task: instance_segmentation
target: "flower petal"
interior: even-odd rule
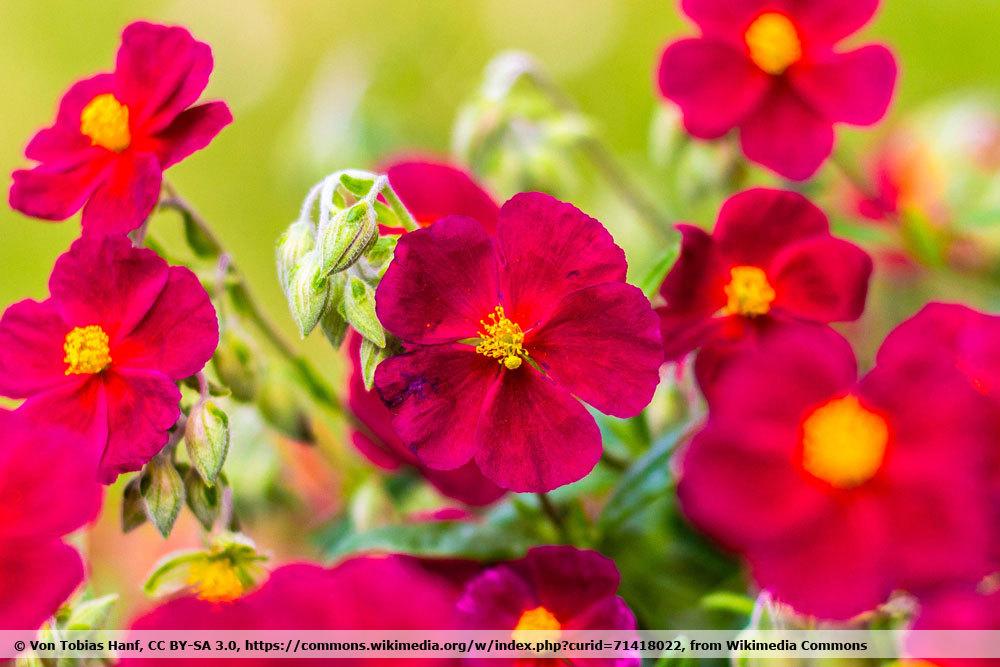
[[[216,101],[190,108],[179,114],[164,130],[157,134],[155,138],[158,144],[157,152],[161,168],[164,170],[196,151],[205,148],[221,130],[232,122],[233,118],[228,106],[223,102]]]
[[[871,20],[879,6],[879,0],[784,0],[789,6],[790,12],[808,38],[809,43],[815,45],[832,46],[844,38],[856,32]]]
[[[0,604],[0,628],[12,630],[35,629],[55,613],[62,604],[83,581],[84,569],[82,559],[76,550],[58,540],[49,540],[44,542],[19,543],[15,542],[0,542],[0,590],[4,591]]]
[[[25,300],[9,306],[0,320],[0,394],[14,398],[23,398],[49,387],[62,383],[66,380],[66,369],[64,345],[66,335],[72,327],[67,325],[51,300],[39,303],[31,300]]]
[[[767,4],[767,0],[682,0],[681,5],[682,11],[697,24],[705,34],[727,38],[741,42],[747,27],[756,14]]]
[[[62,98],[55,122],[51,127],[40,130],[31,140],[25,150],[25,156],[29,159],[41,162],[58,162],[62,165],[80,163],[82,157],[93,148],[91,141],[80,132],[82,111],[86,105],[98,95],[113,92],[114,78],[112,74],[104,73],[74,83]],[[94,149],[95,153],[102,149]]]
[[[50,220],[64,220],[80,210],[106,177],[114,159],[102,148],[92,148],[84,151],[82,158],[71,166],[66,167],[57,163],[40,165],[28,170],[17,170],[12,173],[13,180],[9,193],[9,206],[29,216]]]
[[[720,137],[736,127],[763,99],[772,82],[771,78],[746,57],[745,53],[724,42],[705,38],[681,39],[669,45],[661,56],[658,77],[660,93],[682,109],[684,125],[688,132],[697,138],[712,139]]]
[[[891,101],[897,77],[897,65],[892,53],[885,47],[878,45],[870,45],[844,54],[833,54],[823,61],[812,63],[807,67],[789,69],[789,74],[792,85],[819,113],[829,120],[861,126],[872,126],[884,117]]]
[[[495,502],[507,492],[486,478],[472,460],[461,467],[451,470],[436,470],[423,466],[419,467],[420,473],[443,495],[468,505],[475,506],[485,506]]]
[[[526,331],[536,326],[564,296],[580,288],[607,282],[624,282],[627,268],[624,253],[601,223],[573,206],[541,193],[520,193],[502,205],[497,232],[498,246],[503,265],[504,305],[509,306],[508,317],[516,322]]]
[[[185,267],[169,267],[166,283],[156,301],[135,328],[113,348],[113,357],[115,368],[156,370],[175,380],[186,378],[200,371],[212,356],[219,341],[218,318],[210,299],[195,274]]]
[[[106,373],[105,382],[108,416],[108,442],[99,468],[99,479],[105,483],[112,483],[118,474],[139,469],[161,450],[168,440],[168,431],[176,422],[180,414],[180,392],[174,383],[159,373],[129,370]]]
[[[563,298],[550,318],[535,332],[526,338],[525,346],[529,354],[552,379],[585,402],[606,414],[626,418],[636,415],[647,406],[659,381],[659,368],[664,362],[658,320],[645,296],[638,288],[622,283],[607,283],[578,290]]]
[[[88,235],[100,235],[123,234],[138,228],[151,213],[159,197],[162,178],[162,169],[155,154],[126,151],[114,159],[105,179],[92,195],[84,208],[82,218],[83,234]]]
[[[726,201],[721,208],[713,236],[720,252],[730,265],[744,264],[759,267],[766,271],[773,258],[791,243],[819,235],[829,236],[829,223],[825,214],[801,194],[789,191],[760,188],[755,188],[735,195]]]
[[[446,163],[427,160],[397,161],[389,165],[385,171],[394,190],[410,212],[421,224],[426,226],[444,217],[455,215],[473,218],[478,221],[492,234],[495,230],[499,213],[499,207],[493,197],[464,170]]]
[[[95,471],[107,441],[108,437],[106,393],[101,375],[72,375],[65,382],[29,397],[15,412],[29,424],[46,424],[70,435],[61,439],[79,465]]]
[[[188,31],[182,27],[158,25],[140,21],[132,23],[124,29],[118,54],[115,73],[118,98],[129,107],[131,125],[152,134],[161,130],[171,123],[178,114],[196,101],[206,86],[213,67],[212,51],[206,44],[196,41]]]
[[[591,471],[600,458],[602,450],[601,434],[593,418],[582,405],[565,390],[525,365],[520,369],[503,373],[498,391],[486,405],[479,427],[476,463],[487,477],[503,488],[521,492],[545,492],[581,479]]]
[[[403,235],[398,242],[394,257],[376,292],[377,316],[386,329],[408,343],[430,344],[451,342],[477,336],[481,321],[500,303],[496,258],[493,243],[481,224],[470,218],[450,217],[442,220],[429,227]]]
[[[834,141],[832,121],[821,116],[786,86],[773,86],[770,94],[744,122],[741,127],[741,143],[744,153],[748,158],[773,170],[782,176],[795,180],[806,180],[814,174],[832,152]]]
[[[57,259],[49,281],[49,287],[53,302],[58,306],[65,321],[72,326],[100,325],[110,337],[113,345],[127,334],[144,318],[158,298],[167,281],[168,269],[166,262],[151,250],[135,248],[126,237],[86,237],[76,240],[68,251]]]
[[[871,258],[858,246],[843,240],[827,236],[819,236],[789,246],[774,259],[769,275],[777,295],[772,306],[801,317],[821,322],[851,321],[860,317],[864,309],[873,265]]]
[[[476,353],[471,346],[452,345],[421,348],[383,361],[376,369],[375,382],[378,392],[394,415],[393,425],[400,438],[424,465],[437,469],[454,469],[470,461],[476,451],[476,435],[483,404],[491,393],[502,367],[494,361]]]

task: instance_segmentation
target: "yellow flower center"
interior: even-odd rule
[[[244,586],[230,560],[223,558],[216,558],[203,561],[196,561],[190,567],[186,582],[191,587],[198,598],[212,602],[228,602],[239,598],[244,593]]]
[[[105,93],[95,97],[86,105],[81,113],[80,122],[80,132],[90,138],[92,145],[96,145],[119,153],[129,146],[131,139],[129,124],[129,112],[128,107],[118,101],[112,93]]]
[[[852,488],[860,485],[873,477],[882,465],[888,443],[889,429],[884,418],[865,408],[855,396],[849,395],[828,402],[813,411],[804,421],[802,439],[802,464],[805,470],[814,476],[838,488]]]
[[[105,331],[98,325],[90,325],[83,327],[76,327],[66,335],[64,345],[65,356],[64,361],[67,365],[65,375],[78,374],[92,374],[101,372],[110,365],[112,360],[110,355],[109,338]]]
[[[523,612],[511,636],[514,641],[521,642],[557,641],[561,635],[561,625],[554,615],[544,607],[540,606]]]
[[[793,64],[802,58],[802,45],[795,26],[789,18],[783,14],[775,12],[767,12],[755,19],[744,35],[752,61],[765,72],[774,75],[781,75]]]
[[[519,368],[527,354],[523,348],[524,334],[520,326],[506,317],[503,306],[498,305],[488,317],[489,321],[484,320],[480,321],[485,331],[478,332],[479,340],[475,351],[488,357],[496,359],[508,369],[513,370]]]
[[[723,311],[723,315],[739,315],[751,317],[767,314],[776,295],[763,270],[754,266],[736,266],[731,269],[731,281],[724,289],[728,301]]]

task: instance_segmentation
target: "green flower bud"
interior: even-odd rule
[[[349,326],[344,313],[344,294],[347,281],[347,274],[343,273],[331,275],[328,302],[320,322],[321,329],[334,349],[339,349],[346,336]]]
[[[267,423],[284,435],[302,443],[313,444],[315,439],[308,408],[300,393],[289,380],[280,376],[269,376],[261,388],[257,401],[258,408]]]
[[[384,347],[386,343],[385,332],[376,314],[375,293],[371,286],[360,278],[352,275],[348,281],[344,297],[344,310],[347,322],[366,339],[380,347]]]
[[[230,438],[228,416],[213,401],[207,400],[196,405],[191,411],[186,425],[184,437],[189,459],[204,481],[209,485],[213,485],[222,467],[228,452]]]
[[[70,608],[63,628],[68,631],[83,631],[106,628],[111,609],[118,600],[118,594],[109,594],[101,597],[74,602]]]
[[[256,393],[258,369],[257,358],[248,340],[238,330],[227,326],[221,333],[219,345],[213,357],[213,365],[219,378],[229,389],[233,398],[240,401],[248,402],[253,400]]]
[[[121,516],[121,524],[123,533],[128,533],[144,523],[147,518],[146,514],[145,503],[140,490],[141,474],[133,477],[124,488],[123,493]]]
[[[143,469],[140,485],[140,489],[147,517],[156,527],[165,539],[170,534],[184,501],[184,484],[170,457],[160,454],[153,458]]]
[[[216,484],[210,484],[201,476],[200,472],[189,466],[182,472],[185,488],[186,503],[192,512],[206,531],[210,531],[220,514],[221,500],[224,485],[224,481],[221,477]]]
[[[309,220],[299,220],[291,225],[278,240],[276,254],[277,269],[280,284],[287,298],[291,287],[292,277],[304,257],[313,251],[315,244],[315,227]]]
[[[326,270],[324,271],[319,259],[315,253],[311,253],[303,258],[297,270],[293,273],[288,300],[291,313],[303,338],[309,334],[317,325],[325,307],[329,283]]]
[[[371,244],[378,234],[377,216],[373,206],[363,199],[349,208],[336,214],[327,225],[319,230],[317,238],[317,249],[325,273],[334,273],[342,271],[353,265]]]

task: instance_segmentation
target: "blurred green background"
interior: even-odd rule
[[[255,291],[287,331],[291,332],[272,267],[273,240],[293,218],[308,187],[328,172],[346,166],[366,166],[395,151],[413,149],[447,153],[456,109],[477,89],[484,65],[499,51],[514,48],[531,52],[595,122],[599,133],[636,174],[647,170],[649,126],[658,102],[653,85],[653,69],[664,42],[690,29],[669,0],[617,2],[600,0],[385,0],[375,3],[293,0],[163,0],[80,2],[70,0],[3,0],[0,4],[0,76],[5,88],[0,110],[0,169],[6,174],[25,163],[21,150],[34,130],[51,122],[60,95],[74,80],[111,67],[121,27],[137,18],[184,24],[213,47],[217,65],[206,96],[228,100],[237,120],[207,149],[172,169],[167,177],[208,217],[248,275]],[[996,39],[1000,34],[998,0],[886,0],[877,21],[855,40],[879,39],[890,43],[902,61],[902,77],[894,115],[942,93],[969,88],[1000,89]],[[42,297],[51,263],[79,233],[78,220],[52,224],[31,220],[5,208],[0,213],[0,307],[26,297]],[[601,216],[600,203],[581,192],[576,201]],[[643,240],[619,238],[627,250]],[[614,232],[622,229],[614,220],[604,219]]]

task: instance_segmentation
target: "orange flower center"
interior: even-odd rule
[[[852,488],[860,485],[872,478],[883,464],[890,431],[884,418],[864,407],[854,395],[844,397],[831,400],[813,411],[804,421],[802,427],[802,464],[804,469],[814,476],[838,488]]]
[[[94,97],[82,110],[80,120],[80,132],[90,138],[92,145],[100,146],[112,151],[120,152],[127,148],[131,142],[128,107],[118,101],[112,93],[106,93]]]
[[[239,598],[244,593],[244,585],[230,560],[223,558],[217,558],[204,561],[195,561],[190,567],[186,582],[191,587],[198,598],[212,602],[228,602]]]
[[[498,305],[486,320],[481,321],[484,331],[478,332],[479,340],[475,350],[479,353],[491,358],[495,358],[509,370],[514,370],[520,367],[527,354],[523,347],[524,334],[520,326],[506,317],[503,306]]]
[[[775,12],[768,12],[761,15],[751,23],[745,34],[745,40],[751,59],[763,71],[773,75],[783,74],[790,66],[802,58],[802,45],[795,26],[789,18],[783,14]]]
[[[751,317],[767,314],[776,295],[763,270],[754,266],[736,266],[731,269],[731,280],[724,290],[727,297],[727,304],[723,310],[723,315],[739,315]]]
[[[540,606],[523,612],[511,636],[514,641],[521,642],[557,641],[561,635],[561,625],[554,615],[544,607]]]
[[[76,327],[66,335],[64,345],[65,356],[64,361],[67,365],[65,375],[80,374],[92,374],[101,372],[110,365],[112,360],[110,355],[109,338],[105,331],[98,325],[90,325],[83,327]]]

